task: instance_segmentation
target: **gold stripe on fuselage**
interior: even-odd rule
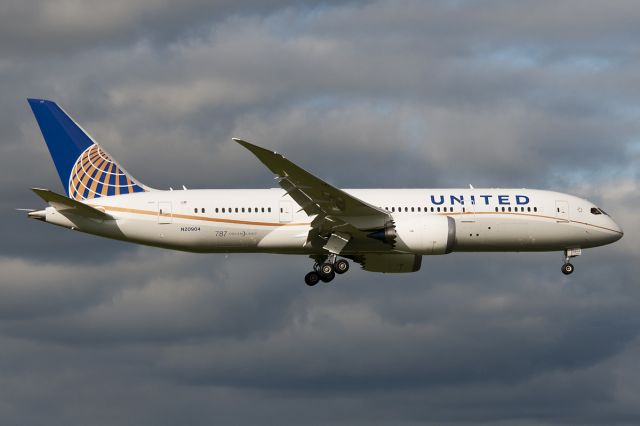
[[[311,223],[282,223],[270,222],[248,221],[197,216],[191,215],[179,214],[163,213],[161,214],[157,211],[144,210],[109,206],[93,206],[96,207],[101,207],[108,211],[112,211],[155,216],[160,215],[164,217],[171,217],[184,219],[214,222],[249,225],[277,227],[284,226],[301,226],[308,225]]]

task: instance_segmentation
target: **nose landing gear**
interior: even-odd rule
[[[349,270],[349,262],[344,259],[337,259],[335,253],[327,256],[314,258],[316,261],[312,271],[305,275],[305,283],[309,286],[314,286],[320,281],[327,283],[332,281],[335,278],[336,274],[343,274]]]
[[[576,257],[581,255],[581,251],[580,247],[575,249],[568,249],[564,251],[564,263],[561,269],[563,274],[568,275],[574,272],[574,266],[570,262],[571,258]]]
[[[564,265],[563,263],[562,270],[563,274],[567,275],[571,274],[574,270],[574,266],[570,263],[565,263]]]

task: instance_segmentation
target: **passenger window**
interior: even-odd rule
[[[411,212],[414,212],[414,207],[411,207]]]
[[[198,213],[198,209],[196,208],[194,208],[194,213]]]
[[[215,208],[215,212],[218,213],[219,209],[217,208]]]
[[[534,212],[537,212],[537,207],[534,207]]]
[[[437,207],[437,212],[440,212],[441,208],[440,210],[440,207]]]
[[[504,211],[506,210],[504,206],[501,208],[502,212],[506,212]]]
[[[264,207],[263,208],[262,206],[261,211],[263,214],[265,210],[264,211]]]
[[[497,207],[495,207],[495,212],[498,212],[499,210],[499,208]]]
[[[269,207],[268,210],[269,213],[271,213],[271,207]]]
[[[201,208],[201,213],[205,213],[205,209],[203,208]]]
[[[250,212],[251,214],[252,210],[249,206],[248,211],[249,214]]]
[[[531,207],[527,207],[527,211],[530,212],[531,212]]]
[[[225,213],[225,208],[222,208],[222,213]]]
[[[434,212],[434,207],[431,207],[430,210],[432,212]]]
[[[237,212],[238,214],[238,210],[239,211],[237,207],[235,209],[236,214]]]
[[[245,212],[245,208],[241,208],[241,212],[244,213]]]
[[[420,212],[421,212],[421,207],[417,207],[417,211]]]

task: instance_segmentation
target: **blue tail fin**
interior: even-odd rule
[[[131,176],[118,164],[68,115],[54,102],[40,99],[28,99],[66,192],[69,197],[81,201],[87,199],[145,191],[149,189]]]

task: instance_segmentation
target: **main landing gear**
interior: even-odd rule
[[[581,248],[575,249],[568,249],[564,251],[564,263],[561,269],[563,274],[568,275],[574,272],[574,266],[570,262],[571,258],[576,257],[581,255]]]
[[[349,270],[349,262],[344,259],[337,259],[336,254],[330,254],[332,255],[317,258],[312,271],[306,274],[305,279],[305,283],[309,286],[313,286],[321,281],[326,283],[330,282],[335,278],[336,274],[343,274]]]

